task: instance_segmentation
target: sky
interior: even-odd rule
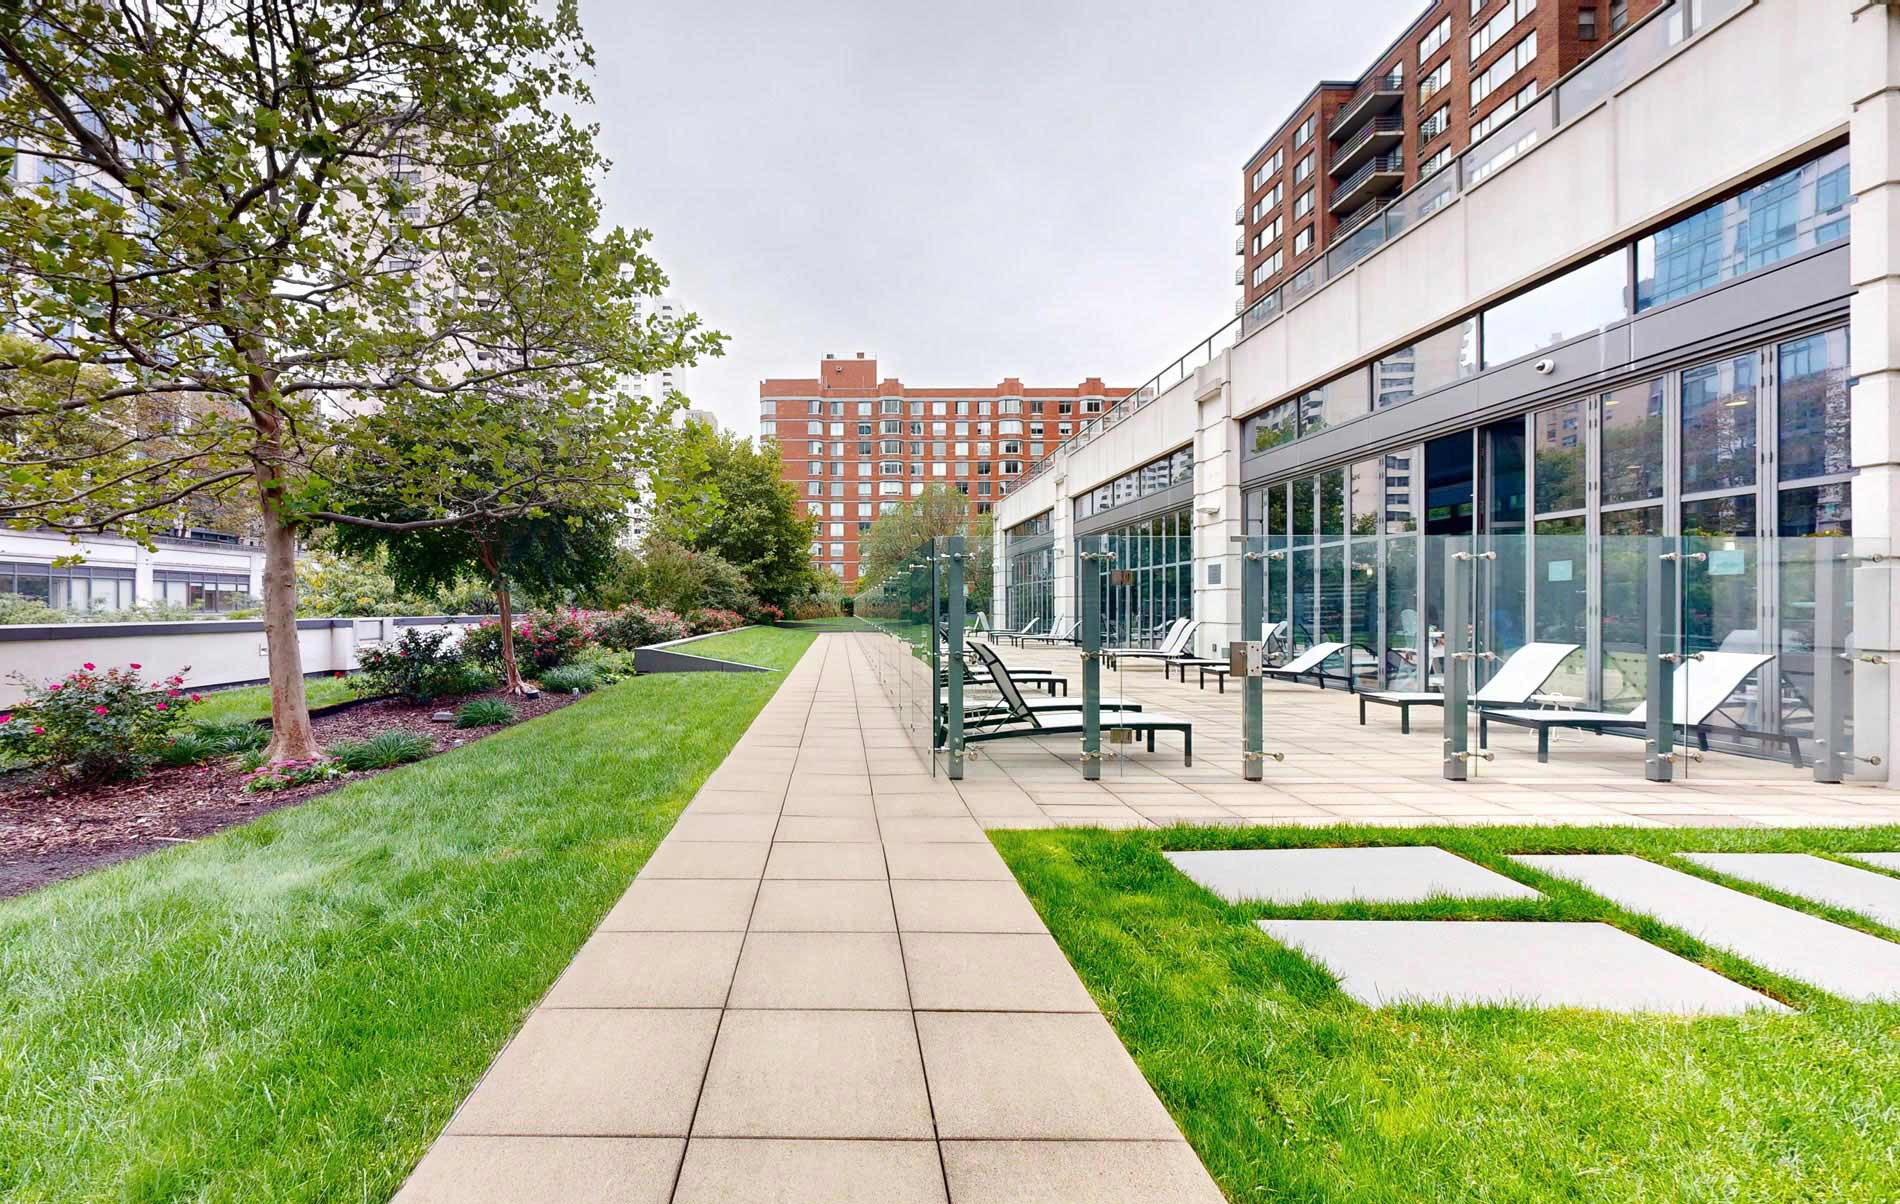
[[[990,386],[1011,375],[1031,386],[1069,387],[1092,375],[1126,388],[1140,384],[1233,317],[1241,167],[1319,78],[1354,78],[1425,6],[1424,0],[1219,0],[1175,5],[1108,0],[937,0],[725,0],[718,4],[583,0],[583,20],[597,56],[593,111],[601,148],[614,164],[602,194],[608,223],[647,229],[676,299],[729,338],[727,354],[688,372],[686,390],[728,428],[756,434],[759,380],[813,376],[824,352],[877,357],[881,374],[918,387]]]

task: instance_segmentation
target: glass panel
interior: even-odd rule
[[[1353,536],[1375,536],[1379,530],[1383,503],[1383,491],[1380,460],[1374,459],[1355,462],[1348,472],[1349,511],[1347,529]]]
[[[1750,486],[1756,481],[1756,427],[1757,356],[1750,354],[1684,371],[1681,378],[1682,492],[1686,495],[1712,490]]]
[[[1418,537],[1385,540],[1385,611],[1388,629],[1385,671],[1389,688],[1414,691],[1425,689],[1425,660],[1418,589]]]
[[[1627,386],[1603,395],[1600,425],[1600,466],[1602,502],[1607,505],[1662,497],[1663,487],[1664,433],[1664,380],[1659,379]]]
[[[1344,545],[1332,544],[1320,548],[1319,559],[1320,577],[1315,639],[1319,642],[1342,641],[1346,636]]]
[[[1475,317],[1389,354],[1373,364],[1373,394],[1376,408],[1382,409],[1401,404],[1474,374],[1477,370],[1477,321]]]
[[[1637,242],[1636,298],[1639,311],[1699,292],[1736,276],[1848,237],[1850,200],[1848,149],[1843,146],[1727,200],[1685,218]]]
[[[1298,438],[1298,404],[1294,401],[1285,401],[1270,407],[1248,421],[1249,432],[1244,443],[1250,454],[1262,452]]]
[[[1483,364],[1488,369],[1606,327],[1628,317],[1628,253],[1616,250],[1488,310],[1483,315]]]
[[[1354,538],[1349,545],[1347,587],[1350,627],[1348,641],[1354,649],[1354,675],[1363,687],[1375,687],[1379,678],[1381,661],[1377,653],[1379,646],[1380,583],[1378,571],[1379,541],[1375,538]]]
[[[1535,412],[1532,416],[1534,448],[1535,511],[1539,514],[1581,509],[1585,504],[1585,402],[1574,401]]]
[[[1362,369],[1347,374],[1316,389],[1310,390],[1299,398],[1299,429],[1302,437],[1363,415],[1369,411],[1368,374]]]
[[[1315,530],[1315,513],[1314,502],[1315,480],[1309,477],[1295,480],[1291,483],[1292,501],[1292,530],[1295,542],[1310,542]]]
[[[1757,612],[1757,540],[1756,505],[1754,495],[1737,495],[1682,504],[1683,551],[1696,559],[1685,560],[1682,589],[1685,650],[1761,651],[1763,643]]]
[[[1778,449],[1779,476],[1783,480],[1847,473],[1851,468],[1849,436],[1851,430],[1847,382],[1848,362],[1848,332],[1843,329],[1820,333],[1780,345],[1779,352]]]
[[[1535,524],[1532,557],[1535,638],[1540,641],[1586,645],[1588,637],[1588,543],[1583,516],[1540,521]],[[1572,657],[1562,670],[1545,683],[1544,692],[1584,701],[1589,697],[1587,678],[1582,670],[1583,658]]]
[[[1648,537],[1662,534],[1662,509],[1658,506],[1606,512],[1601,516],[1602,538],[1602,698],[1606,709],[1621,711],[1633,709],[1646,695],[1648,675],[1648,558],[1656,552]]]
[[[1317,518],[1317,534],[1323,539],[1340,539],[1346,533],[1345,510],[1345,470],[1335,469],[1321,474],[1319,478],[1319,512]]]
[[[1412,448],[1402,452],[1389,454],[1384,457],[1385,531],[1389,534],[1418,531],[1417,513],[1412,500],[1412,467],[1418,454],[1417,448]]]
[[[1319,641],[1315,571],[1315,555],[1311,547],[1295,549],[1291,557],[1292,569],[1291,597],[1292,647],[1294,651],[1299,651]]]
[[[1267,491],[1265,527],[1266,534],[1274,536],[1284,536],[1289,532],[1288,518],[1287,484],[1281,483],[1270,487]]]

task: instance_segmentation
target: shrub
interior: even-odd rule
[[[600,683],[594,669],[587,665],[575,664],[555,667],[540,673],[539,681],[543,689],[557,693],[591,693]]]
[[[612,684],[634,676],[636,671],[635,653],[630,651],[616,651],[595,647],[585,651],[574,663],[588,668],[593,671],[600,685]]]
[[[528,614],[514,625],[514,650],[517,662],[526,671],[546,669],[569,662],[595,639],[596,618],[589,611],[570,610],[561,612]],[[497,665],[501,662],[501,632],[498,620],[477,625],[464,635],[460,647],[467,658]]]
[[[730,630],[745,625],[745,618],[740,614],[731,610],[715,609],[693,611],[686,620],[692,635],[699,635]]]
[[[304,760],[297,760],[259,765],[241,785],[244,792],[267,792],[293,788],[342,776],[345,771],[341,765],[326,756]]]
[[[746,621],[753,624],[766,625],[776,625],[784,620],[784,612],[780,607],[766,603],[760,603],[752,608],[747,614]]]
[[[649,537],[636,559],[620,568],[613,588],[602,592],[605,597],[627,597],[651,607],[668,609],[680,613],[703,607],[744,611],[759,603],[742,570],[715,552],[695,550],[665,538]]]
[[[434,752],[434,742],[424,737],[401,730],[389,730],[360,741],[340,741],[327,750],[329,758],[345,770],[353,772],[387,768],[425,758]]]
[[[508,704],[496,699],[480,699],[465,704],[456,711],[454,723],[455,728],[471,728],[508,725],[516,720],[516,712]]]
[[[138,664],[101,671],[89,663],[53,683],[37,683],[18,676],[26,692],[25,704],[13,713],[0,714],[0,748],[10,756],[78,784],[141,776],[155,761],[198,696],[182,692],[182,672],[151,684],[142,680]]]
[[[839,598],[824,596],[813,596],[801,600],[793,604],[791,611],[792,617],[796,620],[809,620],[841,617],[845,611]]]
[[[0,625],[39,624],[52,624],[70,621],[69,617],[38,600],[11,593],[0,593]]]
[[[173,736],[157,750],[154,758],[157,763],[170,767],[181,767],[197,764],[214,759],[222,754],[216,741],[196,731],[186,731]]]
[[[686,637],[689,633],[686,622],[672,611],[650,608],[636,604],[615,612],[603,618],[597,628],[597,638],[602,645],[610,649],[629,651],[641,647]]]
[[[216,755],[231,755],[264,748],[269,741],[269,731],[265,727],[243,720],[225,720],[227,721],[192,724],[195,735],[212,743]]]
[[[359,654],[362,684],[370,693],[394,695],[413,705],[486,687],[479,684],[471,685],[462,650],[450,643],[451,631],[407,628],[395,643],[363,649]]]

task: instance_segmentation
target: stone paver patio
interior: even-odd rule
[[[1191,823],[1578,823],[1767,825],[1900,823],[1895,794],[1862,786],[1817,786],[1789,767],[1716,754],[1685,781],[1657,786],[1641,780],[1639,747],[1625,740],[1558,739],[1550,766],[1508,747],[1478,781],[1452,785],[1437,776],[1438,735],[1427,717],[1410,737],[1393,725],[1358,727],[1349,695],[1269,685],[1268,747],[1288,754],[1260,783],[1241,779],[1239,692],[1203,691],[1145,668],[1105,675],[1104,690],[1194,720],[1197,761],[1190,769],[1167,737],[1154,755],[1124,745],[1096,784],[1082,780],[1074,737],[984,744],[960,784],[933,770],[877,679],[878,636],[821,635],[446,1128],[397,1198],[400,1204],[596,1201],[630,1204],[765,1202],[1215,1204],[1223,1198],[1080,983],[984,833],[984,828]],[[1761,999],[1732,984],[1683,981],[1684,1005],[1727,1010]],[[1066,670],[1080,687],[1074,651],[1010,651],[1009,660]],[[1427,890],[1471,883],[1439,880],[1447,867],[1409,865],[1406,872]],[[1463,965],[1523,958],[1520,950],[1465,950]],[[1596,951],[1608,963],[1648,956],[1621,945]],[[1555,928],[1557,925],[1442,925],[1459,929]]]

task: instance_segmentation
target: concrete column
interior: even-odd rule
[[[1242,534],[1244,517],[1239,480],[1238,429],[1232,418],[1231,352],[1225,352],[1202,373],[1220,382],[1218,388],[1203,394],[1197,402],[1193,517],[1195,613],[1203,625],[1197,638],[1197,651],[1207,656],[1241,639],[1241,575],[1240,546],[1232,541]]]
[[[134,545],[134,556],[135,590],[134,595],[135,605],[148,605],[159,601],[154,572],[154,554],[143,545]]]
[[[1855,199],[1852,215],[1850,269],[1856,292],[1851,302],[1852,454],[1858,474],[1851,486],[1856,552],[1893,554],[1900,528],[1900,426],[1895,407],[1900,404],[1900,10],[1865,0],[1838,0],[1837,18],[1853,22],[1847,72],[1853,105],[1850,130],[1851,176]],[[1855,672],[1855,755],[1862,758],[1877,754],[1886,763],[1897,746],[1895,718],[1900,715],[1900,665]],[[1896,621],[1891,562],[1861,561],[1855,575],[1854,640],[1858,651],[1882,653],[1894,660]],[[1880,774],[1863,763],[1854,766],[1854,775],[1863,779]],[[1885,724],[1868,721],[1884,712]]]
[[[1055,487],[1055,497],[1051,518],[1053,557],[1053,614],[1059,620],[1076,620],[1080,619],[1079,602],[1075,585],[1077,569],[1073,527],[1074,510],[1070,494],[1066,453],[1058,453],[1062,460],[1051,470]]]

